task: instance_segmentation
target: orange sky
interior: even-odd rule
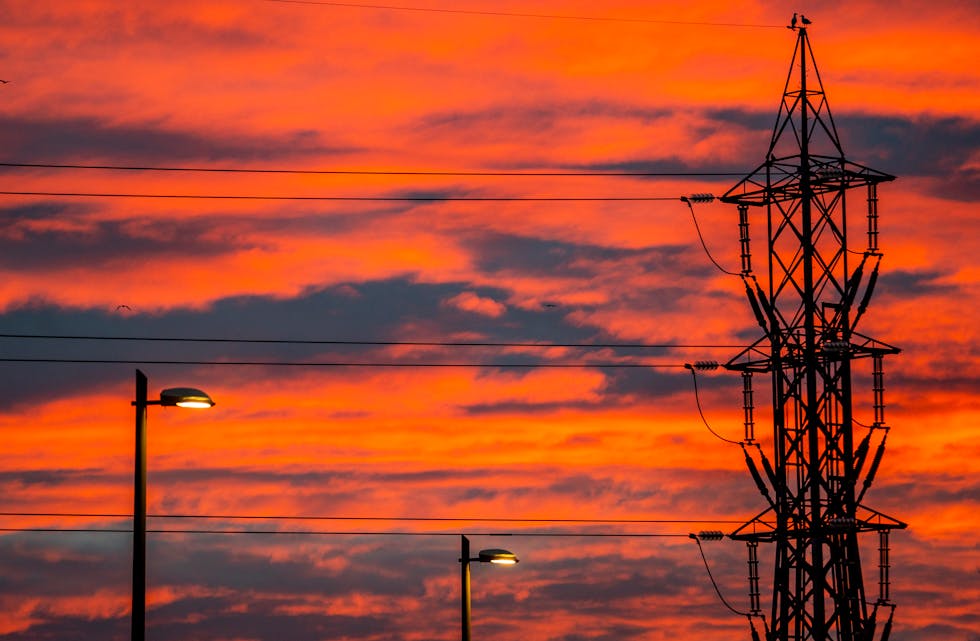
[[[892,598],[898,604],[894,640],[975,641],[980,631],[976,545],[980,460],[976,308],[980,307],[977,226],[980,77],[976,69],[978,8],[958,2],[910,3],[720,3],[429,0],[380,7],[258,0],[148,3],[37,1],[9,6],[0,30],[1,163],[172,167],[397,171],[375,175],[134,171],[0,167],[5,192],[421,198],[365,201],[0,196],[0,410],[0,528],[131,528],[133,369],[148,372],[151,394],[176,384],[205,387],[219,404],[207,413],[149,408],[149,513],[156,514],[426,518],[627,519],[677,522],[616,524],[462,521],[151,519],[150,528],[312,530],[361,534],[149,534],[150,639],[452,639],[458,634],[458,533],[471,532],[474,547],[508,547],[523,559],[512,571],[474,567],[474,623],[480,637],[503,639],[748,639],[747,625],[718,602],[688,531],[733,528],[764,509],[738,448],[714,438],[700,421],[686,361],[727,359],[760,335],[740,281],[712,267],[679,195],[724,192],[764,159],[795,41],[783,26],[795,10],[814,20],[809,35],[847,157],[899,177],[880,186],[882,273],[861,331],[904,350],[886,359],[888,448],[868,503],[910,524],[892,535]],[[58,638],[127,638],[131,539],[126,532],[0,532],[0,641]],[[225,338],[338,341],[704,345],[652,350],[417,345],[239,344],[35,339],[22,335]],[[712,428],[731,439],[742,439],[741,379],[735,372],[699,374],[702,407]],[[722,266],[739,267],[736,208],[716,202],[694,206],[706,243]],[[747,606],[743,545],[725,541],[704,546],[721,589],[739,609]],[[152,364],[158,360],[386,363],[392,367],[309,367]],[[419,175],[430,172],[691,172],[692,176]],[[855,416],[871,423],[871,372],[865,361],[855,365]],[[757,437],[771,449],[769,381],[756,376]],[[523,363],[629,362],[639,357],[658,366],[640,369],[503,367]],[[665,198],[647,201],[443,201],[445,197]],[[877,539],[861,539],[868,596],[877,597]],[[856,251],[864,250],[863,194],[852,194],[850,230]],[[764,269],[765,221],[753,211],[756,270]],[[763,552],[763,609],[768,609],[770,550]],[[104,364],[15,362],[10,359],[109,360]],[[555,534],[658,534],[649,537],[541,536]],[[492,364],[484,367],[404,366],[412,364]]]

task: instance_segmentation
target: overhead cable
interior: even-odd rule
[[[753,28],[780,28],[784,25],[750,23],[738,23],[637,18],[559,14],[546,14],[438,8],[342,2],[323,0],[264,0],[270,2],[286,4],[401,11],[484,16],[583,21],[643,24],[652,24]]]
[[[634,343],[557,343],[471,341],[381,340],[296,339],[265,339],[178,337],[144,336],[70,335],[29,334],[20,333],[0,333],[0,338],[55,340],[128,341],[139,342],[168,342],[258,344],[312,345],[387,346],[460,347],[513,347],[546,349],[555,348],[608,349],[630,349],[721,348],[732,349],[746,346],[721,344],[656,344]]]
[[[743,443],[725,437],[716,432],[709,424],[704,414],[700,401],[696,370],[699,369],[717,369],[718,363],[711,361],[699,361],[692,365],[686,362],[682,367],[691,371],[697,408],[703,423],[710,433],[720,440],[730,444],[740,445]]]
[[[414,537],[459,536],[459,532],[430,531],[422,532],[370,531],[294,530],[234,530],[212,529],[147,529],[146,533],[161,534],[206,534],[229,535],[294,535],[367,536],[405,536]],[[595,532],[465,532],[471,536],[551,537],[558,538],[681,538],[689,535],[674,533],[617,533]],[[114,533],[131,534],[134,530],[125,528],[25,528],[0,528],[0,532],[73,533]]]
[[[607,362],[585,363],[498,363],[452,362],[439,363],[431,362],[396,362],[312,361],[256,361],[234,360],[194,360],[126,359],[42,358],[23,358],[1,357],[0,362],[9,363],[105,364],[150,365],[278,366],[296,367],[405,368],[486,368],[509,369],[586,368],[606,369],[629,368],[683,368],[684,364],[664,363],[615,363]]]
[[[714,195],[706,193],[700,193],[689,196],[683,196],[679,199],[686,204],[689,208],[694,225],[703,250],[711,263],[724,274],[735,276],[739,276],[739,274],[726,269],[719,264],[712,255],[708,248],[696,216],[692,203],[704,203],[711,202],[715,199]]]
[[[593,197],[547,196],[447,196],[443,195],[365,196],[325,196],[291,195],[225,194],[171,194],[149,193],[85,192],[39,191],[9,191],[0,191],[0,195],[17,196],[100,198],[162,199],[287,201],[402,202],[634,202],[675,201],[676,197],[641,196],[623,197],[598,196]]]
[[[52,163],[0,162],[0,167],[84,170],[176,172],[265,174],[311,175],[411,176],[494,177],[695,177],[713,177],[744,176],[746,172],[655,171],[488,171],[420,170],[385,169],[381,170],[347,169],[309,169],[221,167],[152,166]]]
[[[147,514],[148,518],[171,519],[234,520],[327,521],[376,521],[399,522],[475,522],[498,523],[575,523],[598,524],[676,524],[725,523],[743,523],[739,520],[701,519],[605,519],[583,518],[508,518],[486,517],[403,517],[381,516],[338,516],[316,515],[261,515],[207,514]],[[70,518],[132,518],[132,514],[124,513],[81,513],[59,512],[0,512],[0,517],[47,517]]]
[[[701,543],[701,538],[699,535],[691,534],[688,536],[695,541],[697,545],[707,573],[711,583],[717,595],[726,608],[737,615],[751,618],[750,614],[736,609],[725,599],[711,571]]]

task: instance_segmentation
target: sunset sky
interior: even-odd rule
[[[681,195],[725,192],[765,159],[796,37],[785,26],[795,10],[814,21],[808,32],[847,158],[899,177],[879,187],[882,273],[860,331],[904,350],[885,359],[888,449],[865,503],[910,525],[890,538],[896,641],[980,640],[980,370],[978,201],[980,197],[980,6],[966,2],[745,2],[426,0],[371,4],[264,0],[10,1],[0,4],[0,389],[0,640],[127,639],[130,613],[134,369],[147,373],[151,397],[170,386],[200,386],[218,402],[210,411],[149,408],[149,529],[148,542],[149,640],[447,640],[459,638],[459,533],[469,533],[473,548],[508,548],[522,559],[515,568],[473,567],[473,620],[475,639],[576,641],[749,639],[747,620],[728,611],[715,593],[690,532],[734,529],[766,507],[736,446],[714,437],[701,421],[687,361],[728,359],[761,335],[740,281],[711,265]],[[712,429],[730,440],[743,438],[741,377],[721,369],[698,375],[701,407]],[[739,270],[737,210],[718,201],[693,206],[707,246],[720,266]],[[746,546],[726,539],[703,546],[721,592],[738,610],[748,609]],[[756,377],[757,437],[771,451],[770,381]],[[855,417],[871,424],[872,379],[865,362],[855,370]],[[877,536],[861,539],[867,596],[878,597]],[[864,251],[864,193],[848,193],[854,250]],[[752,211],[755,262],[764,266],[765,218]],[[772,548],[762,547],[763,610],[769,609]],[[154,171],[148,167],[321,172]],[[275,198],[125,197],[120,195],[259,196]]]

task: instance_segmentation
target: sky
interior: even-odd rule
[[[879,187],[882,272],[860,331],[903,350],[885,359],[887,450],[866,503],[909,524],[890,536],[895,641],[980,640],[980,480],[978,199],[980,194],[980,76],[976,64],[980,6],[965,2],[773,2],[423,0],[378,4],[254,0],[14,2],[0,4],[0,310],[0,641],[129,638],[134,370],[147,373],[151,397],[166,387],[199,386],[218,403],[208,411],[148,408],[148,638],[154,640],[449,640],[459,636],[459,534],[468,533],[473,549],[508,548],[522,559],[513,569],[473,566],[473,626],[477,638],[571,641],[750,638],[745,618],[728,611],[715,592],[690,532],[734,529],[765,508],[738,447],[712,435],[743,439],[742,377],[723,369],[698,373],[698,396],[684,362],[729,359],[761,335],[739,279],[718,271],[706,254],[682,194],[722,194],[765,159],[796,36],[784,27],[795,10],[812,19],[809,37],[847,158],[898,177]],[[749,608],[745,545],[728,539],[702,544],[718,589],[737,610]],[[722,268],[739,269],[737,211],[717,201],[693,206],[705,244]],[[768,379],[756,376],[756,437],[767,452],[773,447]],[[872,377],[865,362],[855,368],[854,416],[872,422]],[[861,539],[867,595],[878,596],[877,537]],[[852,244],[863,251],[865,195],[848,193]],[[760,547],[763,609],[769,609],[773,549]],[[755,264],[764,265],[765,218],[752,211]],[[316,170],[333,173],[154,171],[160,168]],[[262,199],[130,196],[272,196]]]

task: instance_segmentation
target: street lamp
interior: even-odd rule
[[[520,561],[515,554],[507,550],[501,549],[489,549],[480,551],[477,557],[470,558],[470,541],[465,535],[461,535],[461,555],[459,560],[461,564],[461,580],[462,584],[461,597],[462,641],[471,641],[471,595],[470,562],[477,561],[483,563],[491,563],[497,565],[511,566],[516,564]]]
[[[192,388],[170,388],[162,391],[159,400],[148,400],[147,395],[148,380],[144,373],[137,368],[135,375],[135,399],[132,404],[136,408],[135,419],[134,523],[132,589],[132,641],[143,641],[145,636],[146,582],[146,429],[147,407],[151,405],[172,406],[191,408],[210,408],[216,403],[203,391]]]

